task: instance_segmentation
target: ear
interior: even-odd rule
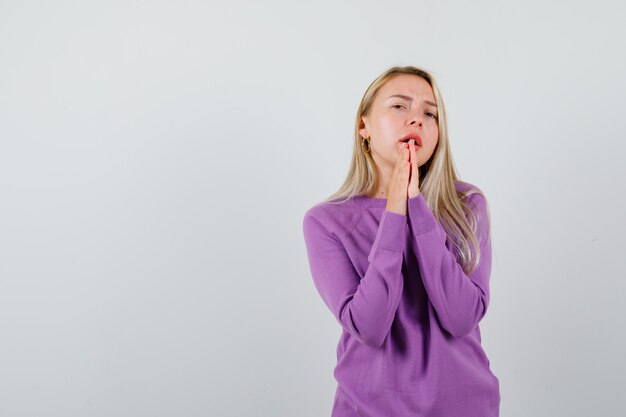
[[[360,134],[363,139],[367,139],[370,135],[369,134],[369,128],[368,130],[369,121],[367,117],[362,115],[359,131]]]

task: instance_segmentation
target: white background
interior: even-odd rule
[[[309,271],[301,228],[304,211],[336,190],[345,177],[351,155],[354,118],[359,101],[370,81],[392,65],[416,65],[430,70],[439,82],[448,112],[452,151],[462,179],[480,187],[488,198],[492,216],[493,262],[490,311],[481,323],[484,349],[501,384],[501,416],[622,416],[626,407],[626,342],[625,169],[626,131],[622,114],[626,105],[624,3],[616,1],[464,1],[330,2],[173,1],[1,1],[0,15],[0,416],[329,416],[336,384],[332,376],[340,327],[315,290]]]

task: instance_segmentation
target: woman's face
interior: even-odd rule
[[[416,140],[416,153],[419,167],[430,159],[438,142],[438,114],[433,91],[429,83],[419,76],[407,74],[401,74],[387,81],[379,90],[373,102],[368,115],[362,117],[364,127],[359,132],[363,138],[370,138],[371,155],[378,166],[385,165],[393,169],[397,160],[399,149],[399,144],[406,136],[419,136]]]

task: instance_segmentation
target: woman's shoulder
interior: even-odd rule
[[[455,187],[458,193],[467,194],[482,193],[482,190],[477,186],[471,183],[464,181],[459,180],[455,180]]]
[[[474,184],[462,181],[456,181],[455,184],[459,197],[467,203],[467,206],[479,219],[480,226],[483,231],[488,229],[490,220],[489,206],[486,198],[482,190]]]
[[[470,203],[471,210],[475,212],[484,213],[488,215],[488,202],[483,190],[474,184],[465,181],[455,180],[455,188],[460,199]]]
[[[326,201],[318,202],[306,210],[303,217],[303,222],[305,225],[314,223],[319,226],[323,226],[328,232],[339,237],[348,233],[358,217],[358,206],[354,203],[352,199],[348,199],[340,202]]]
[[[458,194],[461,199],[478,200],[482,199],[482,200],[486,201],[486,198],[484,194],[483,190],[474,184],[465,181],[457,180],[455,182],[455,188]]]

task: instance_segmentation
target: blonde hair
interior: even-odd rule
[[[456,251],[456,257],[465,273],[469,274],[475,270],[480,260],[480,246],[476,236],[478,220],[469,206],[469,195],[477,194],[484,196],[480,190],[476,188],[457,193],[454,182],[460,180],[455,168],[449,145],[444,103],[438,87],[432,75],[423,69],[412,66],[394,66],[387,70],[372,82],[363,95],[356,116],[354,135],[353,155],[346,179],[339,189],[325,200],[326,203],[341,203],[361,195],[370,195],[374,192],[378,179],[374,161],[369,152],[364,152],[361,143],[360,129],[362,125],[362,117],[368,114],[378,91],[386,82],[399,75],[406,74],[419,76],[428,82],[432,87],[438,110],[438,125],[439,133],[438,142],[431,158],[419,168],[420,190],[433,214],[445,231],[448,239],[453,245]],[[487,209],[487,222],[489,222],[489,210],[485,198],[485,205]]]

